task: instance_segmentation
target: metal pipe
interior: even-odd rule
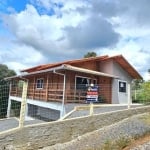
[[[56,72],[56,70],[53,70],[53,73],[60,75],[62,75],[64,78],[63,89],[63,93],[62,106],[62,111],[60,115],[60,117],[63,117],[65,112],[64,113],[64,108],[65,98],[65,94],[66,80],[66,75],[62,73]]]

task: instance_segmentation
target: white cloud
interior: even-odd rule
[[[150,47],[149,43],[150,39],[149,14],[150,14],[149,3],[147,0],[139,1],[141,0],[134,1],[126,0],[128,1],[116,0],[113,1],[103,0],[88,1],[84,0],[68,0],[70,1],[62,0],[28,0],[31,2],[26,5],[26,9],[18,13],[4,14],[2,16],[2,20],[5,25],[4,31],[0,30],[0,37],[1,41],[0,50],[0,61],[5,63],[17,70],[22,69],[44,63],[64,60],[68,59],[81,58],[88,51],[94,51],[101,55],[106,54],[114,55],[115,54],[123,54],[132,65],[147,79],[147,71],[150,67],[148,66],[150,57]],[[4,33],[8,33],[5,36]]]
[[[73,56],[76,52],[75,53],[74,48],[71,48],[68,42],[68,39],[66,39],[65,34],[66,34],[64,30],[65,26],[74,26],[74,27],[78,25],[78,23],[86,19],[86,16],[84,19],[79,13],[74,11],[70,11],[70,13],[67,12],[67,9],[64,9],[65,12],[61,18],[59,18],[55,15],[49,16],[45,14],[46,15],[41,15],[37,12],[36,8],[32,5],[27,5],[25,10],[24,10],[19,13],[12,14],[8,15],[4,15],[4,21],[8,28],[16,38],[18,41],[28,46],[32,47],[40,52],[45,56],[52,56],[55,58],[59,56],[57,55],[60,55],[64,58],[70,54]],[[70,7],[69,7],[71,10],[71,5]]]
[[[31,47],[28,47],[28,46],[15,42],[14,44],[14,41],[3,40],[3,44],[0,45],[0,50],[1,48],[0,55],[0,63],[8,65],[11,69],[14,69],[17,73],[24,68],[32,67],[33,66],[38,64],[45,63],[47,60],[43,55]],[[7,45],[7,49],[6,47],[5,45]],[[8,42],[9,44],[9,45],[7,44]]]
[[[104,55],[108,54],[112,56],[115,55],[122,54],[136,70],[138,70],[141,75],[142,75],[145,80],[149,79],[148,78],[147,72],[150,67],[149,65],[150,55],[149,53],[150,51],[146,51],[146,50],[140,48],[142,47],[140,43],[135,41],[129,40],[131,41],[126,42],[126,41],[121,40],[119,44],[115,48],[111,49],[112,50],[106,48],[99,50],[98,51],[99,54]]]
[[[150,81],[150,74],[148,72],[144,72],[143,74],[144,80],[149,81]]]

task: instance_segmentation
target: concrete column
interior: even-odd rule
[[[65,109],[65,105],[63,105],[61,110],[60,113],[60,118],[62,118],[66,113]]]
[[[10,95],[8,101],[7,114],[7,118],[11,117],[10,116],[11,106],[11,102]]]
[[[11,84],[10,82],[9,89],[9,97],[8,101],[7,114],[7,118],[11,117],[10,116],[11,106],[11,98],[10,100],[11,92]]]
[[[28,116],[28,104],[26,104],[25,115],[25,120],[27,120]]]

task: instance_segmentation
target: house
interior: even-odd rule
[[[113,104],[121,104],[128,103],[128,99],[129,91],[127,90],[127,86],[130,85],[133,79],[142,79],[141,75],[136,71],[122,55],[112,56],[104,55],[106,56],[93,57],[67,61],[57,63],[42,65],[20,71],[22,72],[22,74],[11,78],[12,81],[8,107],[8,117],[10,112],[11,101],[17,101],[21,102],[22,89],[19,87],[21,78],[28,80],[27,101],[27,114],[31,116],[31,114],[38,114],[41,116],[48,118],[55,120],[64,115],[67,104],[74,103],[86,103],[87,86],[91,84],[97,85],[98,89],[98,102],[108,103]]]

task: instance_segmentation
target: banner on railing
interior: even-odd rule
[[[98,100],[98,86],[93,85],[89,85],[91,86],[88,86],[87,90],[86,101],[89,102],[97,102]]]

